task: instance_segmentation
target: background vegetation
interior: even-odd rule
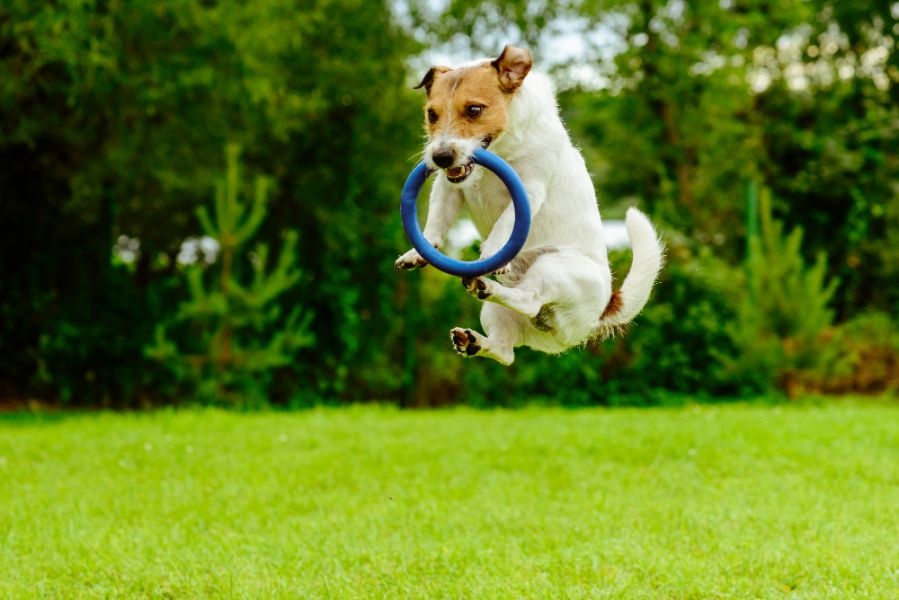
[[[541,398],[573,405],[668,402],[686,393],[701,399],[773,391],[884,392],[899,384],[899,86],[897,4],[884,1],[620,0],[538,3],[519,1],[416,3],[357,0],[213,2],[154,0],[49,3],[9,0],[0,7],[0,397],[15,402],[31,399],[75,405],[135,407],[190,401],[246,406],[265,402],[289,407],[377,399],[407,406],[451,404],[510,405]],[[594,176],[605,218],[621,217],[628,204],[642,207],[658,223],[669,244],[669,263],[650,305],[626,337],[551,358],[525,351],[510,370],[485,362],[463,362],[450,351],[445,331],[456,324],[476,324],[477,302],[463,294],[457,281],[440,273],[396,274],[392,259],[407,247],[399,222],[398,191],[421,146],[421,96],[409,88],[432,59],[496,54],[507,41],[528,46],[559,84],[563,115]],[[245,222],[213,203],[216,181]],[[627,270],[628,256],[619,254],[617,273]]]

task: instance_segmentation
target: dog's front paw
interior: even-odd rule
[[[411,250],[400,256],[395,262],[395,269],[400,270],[408,270],[422,268],[428,265],[427,261],[414,249]]]
[[[482,347],[478,338],[478,334],[471,330],[456,327],[450,331],[450,336],[455,351],[462,356],[467,357],[471,357],[476,355],[481,351]]]
[[[499,248],[495,249],[489,246],[481,248],[480,256],[480,260],[484,260],[491,257],[499,251]],[[507,264],[491,272],[490,275],[500,276],[509,274],[511,271],[511,263],[507,263]]]
[[[491,286],[494,283],[489,280],[482,277],[466,277],[461,280],[462,284],[469,294],[483,301],[492,295]]]

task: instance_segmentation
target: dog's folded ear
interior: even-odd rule
[[[434,66],[428,70],[419,84],[414,87],[413,89],[425,88],[427,94],[429,97],[434,80],[441,74],[451,70],[449,67],[441,66]]]
[[[514,92],[522,83],[532,66],[532,58],[529,50],[507,45],[500,56],[490,63],[497,71],[501,88],[507,92]]]

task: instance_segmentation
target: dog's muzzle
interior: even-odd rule
[[[468,161],[461,165],[453,167],[445,168],[446,179],[453,183],[460,183],[463,181],[474,171],[475,165],[470,158]],[[493,135],[489,135],[481,140],[481,147],[487,149],[493,139]]]

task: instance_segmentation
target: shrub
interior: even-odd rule
[[[206,233],[218,243],[220,255],[209,269],[201,261],[187,268],[186,274],[190,299],[182,304],[174,322],[156,327],[156,343],[147,348],[148,356],[165,363],[200,401],[233,405],[257,405],[268,403],[268,388],[274,370],[291,365],[296,351],[312,344],[314,338],[308,333],[311,316],[296,306],[285,318],[276,302],[279,297],[297,285],[301,275],[296,266],[296,232],[287,232],[276,265],[269,270],[269,247],[259,242],[251,253],[245,247],[256,233],[266,216],[266,180],[257,178],[253,204],[244,203],[239,196],[238,148],[232,145],[226,151],[227,175],[216,185],[214,218],[201,206],[196,213]],[[180,343],[173,340],[167,332],[177,328]]]
[[[644,311],[635,321],[630,332],[621,340],[612,341],[617,345],[616,352],[625,356],[625,372],[621,374],[621,381],[628,387],[646,394],[653,388],[699,396],[738,394],[759,388],[759,382],[745,374],[737,374],[725,369],[721,360],[736,356],[736,348],[726,330],[735,315],[731,294],[733,288],[743,285],[743,274],[719,259],[710,247],[701,247],[697,253],[685,246],[669,245],[669,261],[663,272],[654,294]]]
[[[832,347],[837,357],[834,367],[817,374],[814,380],[805,382],[807,387],[830,393],[887,393],[899,390],[899,330],[888,314],[876,312],[869,312],[860,315],[829,332],[822,342]]]
[[[729,335],[740,353],[736,361],[724,361],[738,373],[754,373],[763,381],[773,381],[793,399],[797,394],[800,381],[812,373],[833,363],[836,357],[832,346],[822,343],[822,337],[833,321],[833,313],[828,306],[837,286],[836,280],[826,281],[826,257],[820,253],[812,266],[807,265],[801,253],[802,229],[797,227],[788,235],[783,234],[783,225],[771,218],[769,194],[764,189],[760,200],[761,234],[750,239],[750,251],[746,263],[746,287],[739,295],[735,321],[728,328]]]

